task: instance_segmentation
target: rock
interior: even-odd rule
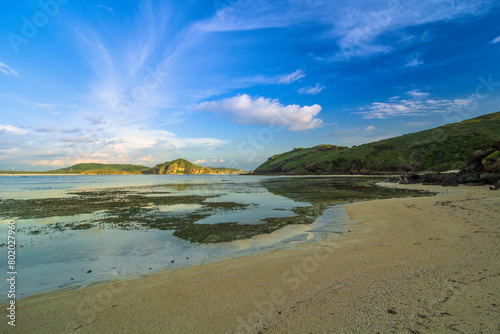
[[[477,183],[481,182],[481,179],[479,175],[477,174],[471,174],[467,176],[466,175],[464,183],[468,184],[471,183]]]
[[[481,172],[484,170],[484,166],[482,164],[482,160],[488,156],[489,154],[483,150],[475,150],[472,155],[467,162],[467,167],[469,171],[477,172]]]
[[[458,184],[454,176],[449,178],[445,178],[441,183],[442,186],[454,186],[452,187],[458,186]]]
[[[489,157],[491,158],[486,158],[482,160],[482,164],[484,168],[484,171],[489,172],[500,172],[500,159],[493,157]]]
[[[492,144],[491,143],[491,148],[495,149],[499,151],[500,151],[500,140],[498,141],[497,141]]]

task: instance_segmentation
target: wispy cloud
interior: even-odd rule
[[[429,99],[430,94],[425,92],[421,92],[418,90],[413,90],[406,93],[409,98],[393,97],[387,102],[375,102],[367,106],[360,108],[359,114],[362,114],[364,119],[379,119],[403,116],[421,116],[436,113],[442,113],[468,107],[472,105],[475,100],[474,96],[462,99]]]
[[[500,42],[500,35],[495,38],[489,43],[494,44],[495,44]]]
[[[342,61],[358,58],[364,58],[376,55],[391,53],[409,41],[416,44],[419,40],[412,38],[406,28],[447,21],[462,17],[482,15],[490,10],[494,0],[445,0],[441,1],[425,0],[413,2],[387,1],[383,2],[371,1],[336,1],[334,6],[330,1],[287,1],[286,6],[281,2],[272,2],[260,0],[242,0],[238,1],[229,1],[227,6],[223,6],[213,18],[198,25],[197,29],[208,32],[236,31],[291,27],[314,21],[322,31],[317,37],[322,40],[329,39],[334,40],[341,50],[327,60]],[[420,65],[419,59],[407,61],[410,66]],[[390,35],[390,41],[386,39]]]
[[[299,93],[302,94],[316,95],[320,93],[325,87],[320,85],[321,84],[317,83],[316,86],[310,87],[303,87],[298,90]]]
[[[301,69],[299,69],[287,75],[286,75],[279,79],[279,83],[282,84],[289,84],[293,82],[297,81],[306,76]]]
[[[354,57],[366,57],[378,54],[391,52],[399,44],[412,39],[402,32],[397,36],[393,37],[390,46],[380,38],[389,32],[402,31],[406,28],[432,23],[452,20],[459,17],[479,15],[483,14],[491,8],[491,1],[473,0],[439,1],[423,0],[416,2],[408,2],[402,3],[398,1],[379,3],[383,6],[373,6],[373,4],[363,4],[364,8],[353,3],[340,11],[343,15],[334,24],[333,34],[337,37],[341,52],[338,56],[339,61],[343,58],[349,60]]]
[[[18,73],[13,69],[11,67],[4,63],[0,62],[0,73],[1,73],[5,75],[18,76]]]
[[[4,132],[7,133],[18,135],[22,135],[28,133],[28,131],[12,125],[4,125],[0,124],[0,133]]]
[[[261,97],[253,98],[246,94],[240,94],[234,97],[216,101],[201,103],[196,109],[216,112],[232,116],[233,121],[239,124],[252,125],[264,125],[283,126],[288,127],[288,131],[301,131],[319,128],[323,125],[323,121],[316,117],[322,109],[320,105],[315,104],[311,106],[288,105],[286,106],[282,105],[277,99],[273,99]]]
[[[100,8],[104,9],[110,12],[114,12],[116,10],[113,8],[109,7],[102,4],[98,4],[97,7]]]
[[[415,55],[409,59],[406,65],[406,67],[413,67],[418,66],[423,64],[423,61],[419,59],[418,55]]]

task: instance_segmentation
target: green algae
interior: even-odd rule
[[[49,231],[86,230],[94,228],[132,230],[144,229],[171,230],[175,236],[194,243],[216,243],[250,238],[257,235],[270,233],[288,225],[299,224],[311,224],[329,207],[354,201],[405,196],[422,196],[421,192],[404,192],[390,188],[375,187],[373,183],[381,180],[325,178],[293,178],[289,179],[267,179],[257,184],[260,188],[276,195],[291,199],[301,204],[290,209],[276,208],[272,210],[291,212],[289,217],[269,217],[247,224],[232,222],[209,224],[197,223],[206,218],[231,211],[245,210],[258,204],[245,204],[232,201],[216,201],[221,195],[220,190],[227,190],[234,193],[255,193],[258,187],[254,184],[236,184],[227,189],[222,183],[208,184],[174,184],[68,192],[68,197],[33,199],[5,199],[0,202],[0,216],[9,219],[40,219],[56,217],[60,222],[41,225],[34,230],[25,228],[25,234],[35,235]],[[163,210],[159,207],[196,204],[195,209],[180,210]],[[78,215],[86,215],[84,220]],[[192,192],[204,195],[193,195]]]

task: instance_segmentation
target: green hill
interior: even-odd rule
[[[141,174],[141,172],[150,168],[150,167],[138,165],[128,164],[110,164],[88,163],[80,163],[70,167],[47,171],[43,174],[81,174],[90,175],[113,174]]]
[[[300,148],[271,157],[254,171],[254,174],[320,174],[353,173],[392,172],[409,171],[442,171],[454,169],[465,169],[467,161],[475,149],[487,150],[492,143],[500,139],[500,111],[461,122],[446,125],[436,128],[348,148],[331,145],[321,145],[310,148]]]
[[[239,170],[231,168],[221,168],[205,167],[196,165],[184,159],[178,159],[173,161],[161,163],[152,168],[142,172],[144,174],[240,174],[244,172],[241,169]]]

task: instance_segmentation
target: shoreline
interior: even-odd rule
[[[500,268],[497,260],[499,251],[498,228],[494,223],[500,219],[497,208],[500,203],[500,194],[483,187],[452,187],[388,184],[402,188],[439,191],[441,196],[389,199],[354,203],[345,208],[351,219],[350,232],[343,237],[302,246],[161,273],[147,277],[54,294],[29,296],[18,301],[18,329],[42,332],[70,331],[81,328],[82,332],[101,331],[111,332],[134,331],[160,332],[167,327],[173,332],[257,332],[266,329],[272,333],[336,330],[341,331],[404,331],[413,330],[448,331],[452,328],[467,332],[498,330],[499,309],[491,305],[498,305]],[[58,315],[46,320],[47,313]],[[468,288],[470,293],[456,293]]]

